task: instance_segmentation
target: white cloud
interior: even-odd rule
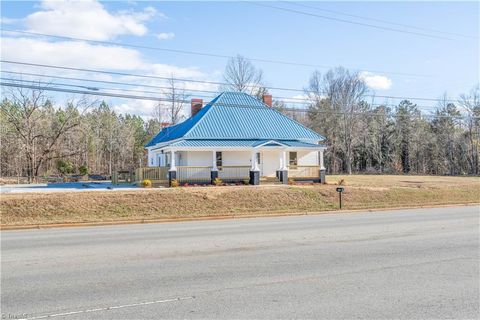
[[[360,73],[360,76],[365,82],[368,87],[372,89],[385,90],[386,90],[390,89],[392,85],[392,81],[388,77],[380,75],[377,75],[370,72],[364,72]]]
[[[129,34],[140,36],[146,34],[148,30],[144,23],[157,14],[156,10],[152,7],[148,7],[139,12],[131,12],[123,11],[115,13],[110,13],[104,8],[102,4],[95,0],[43,0],[41,4],[41,10],[27,16],[23,21],[29,31],[58,35],[85,38],[96,40],[109,40],[121,35]]]
[[[194,78],[205,77],[205,74],[200,71],[195,67],[180,67],[172,65],[158,63],[154,63],[144,60],[140,52],[134,49],[129,49],[115,46],[99,45],[95,45],[84,42],[68,41],[51,42],[30,38],[21,38],[3,37],[1,40],[1,53],[2,59],[63,66],[70,66],[78,68],[84,68],[108,70],[128,70],[142,71],[140,73],[161,76],[169,76]]]
[[[0,19],[0,23],[3,24],[14,24],[20,21],[17,19],[13,19],[5,17],[1,17]]]
[[[58,41],[52,42],[41,39],[22,37],[5,36],[1,38],[1,53],[2,59],[68,67],[116,71],[137,74],[165,77],[170,77],[203,80],[214,80],[209,76],[196,67],[183,67],[159,63],[153,63],[145,59],[139,51],[115,46],[95,45],[84,42],[70,41]],[[159,93],[144,93],[149,96],[162,96],[162,89],[141,87],[147,85],[166,87],[166,80],[150,78],[141,78],[130,76],[119,76],[78,71],[33,67],[10,64],[5,64],[2,69],[19,72],[26,72],[44,75],[51,75],[96,80],[103,80],[138,84],[138,87],[129,87],[91,82],[87,84],[94,87],[119,88],[151,91]],[[138,100],[124,100],[111,98],[117,111],[124,113],[132,113],[146,117],[152,114],[155,102]],[[201,90],[216,91],[216,85],[198,82],[178,82],[178,86],[187,90]],[[64,83],[69,81],[45,78],[41,81]],[[21,76],[25,80],[39,80],[39,77],[29,77]],[[142,93],[124,92],[137,95]],[[194,91],[191,97],[195,97]]]
[[[169,40],[174,38],[175,36],[175,34],[171,32],[167,33],[159,33],[155,36],[160,40]]]
[[[88,68],[115,69],[120,70],[132,70],[143,66],[143,62],[140,57],[140,53],[135,50],[112,46],[94,45],[83,42],[66,41],[56,42],[50,42],[29,38],[9,38],[2,38],[1,54],[3,59],[64,66],[68,66]]]

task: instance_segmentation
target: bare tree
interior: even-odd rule
[[[266,92],[266,88],[264,87],[263,72],[257,68],[246,58],[238,54],[236,57],[229,59],[223,76],[224,80],[228,85],[222,87],[223,90],[228,90],[248,93],[259,98]]]
[[[359,77],[358,73],[352,73],[343,68],[337,68],[329,71],[322,78],[320,73],[316,71],[312,74],[309,87],[306,91],[312,103],[310,118],[316,122],[316,126],[320,127],[329,124],[328,136],[332,147],[330,152],[334,168],[337,155],[340,151],[342,155],[344,169],[348,174],[352,174],[353,152],[353,148],[357,141],[359,136],[355,134],[358,130],[360,122],[356,115],[362,112],[367,108],[367,104],[362,100],[367,90],[365,82]]]
[[[469,144],[468,151],[468,160],[470,168],[469,173],[477,175],[480,173],[479,149],[480,129],[480,86],[478,85],[471,90],[469,94],[464,94],[460,96],[459,105],[467,112],[465,123],[467,131],[468,140]]]
[[[57,145],[63,136],[68,132],[79,126],[80,122],[79,106],[82,110],[87,110],[87,100],[83,98],[76,101],[72,100],[67,103],[67,107],[63,109],[54,107],[52,103],[45,94],[44,90],[36,89],[13,88],[9,90],[5,90],[6,99],[2,102],[1,107],[2,118],[12,127],[17,134],[19,140],[17,142],[21,145],[26,158],[26,171],[29,182],[33,181],[34,177],[37,176],[42,165],[46,162],[52,159],[69,156],[56,151]]]
[[[161,125],[166,122],[172,125],[177,124],[184,116],[183,112],[185,108],[186,102],[190,96],[186,93],[186,89],[184,84],[178,84],[175,80],[174,74],[172,74],[168,80],[168,88],[164,90],[164,94],[167,101],[163,102],[159,102],[156,106],[154,110],[153,116],[156,121]]]

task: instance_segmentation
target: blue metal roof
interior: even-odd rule
[[[219,95],[203,108],[194,116],[179,124],[164,129],[146,145],[146,147],[181,138],[192,139],[205,139],[210,140],[221,139],[244,140],[303,140],[318,141],[326,139],[319,134],[293,120],[248,94],[239,92],[224,92]]]
[[[173,143],[169,146],[176,147],[251,147],[258,140],[212,140],[202,139],[200,140],[183,140]]]
[[[225,140],[197,139],[182,140],[174,142],[168,146],[173,147],[255,147],[264,145],[269,146],[276,146],[281,145],[293,147],[312,148],[326,147],[323,145],[316,144],[293,140],[229,140]]]

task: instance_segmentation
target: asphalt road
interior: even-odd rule
[[[240,318],[370,318],[403,318],[407,319],[444,318],[479,318],[479,207],[466,207],[425,209],[379,212],[174,223],[23,231],[5,231],[1,233],[1,312],[4,320],[24,317],[34,319]]]

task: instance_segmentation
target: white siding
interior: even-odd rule
[[[318,151],[299,151],[297,152],[298,160],[298,165],[301,166],[318,165],[319,163],[318,157],[319,159]]]
[[[190,151],[188,152],[183,152],[185,160],[184,164],[181,165],[190,166],[211,166],[212,164],[212,152],[210,151]]]
[[[222,153],[223,165],[226,166],[251,166],[251,152],[247,151],[223,151]]]

